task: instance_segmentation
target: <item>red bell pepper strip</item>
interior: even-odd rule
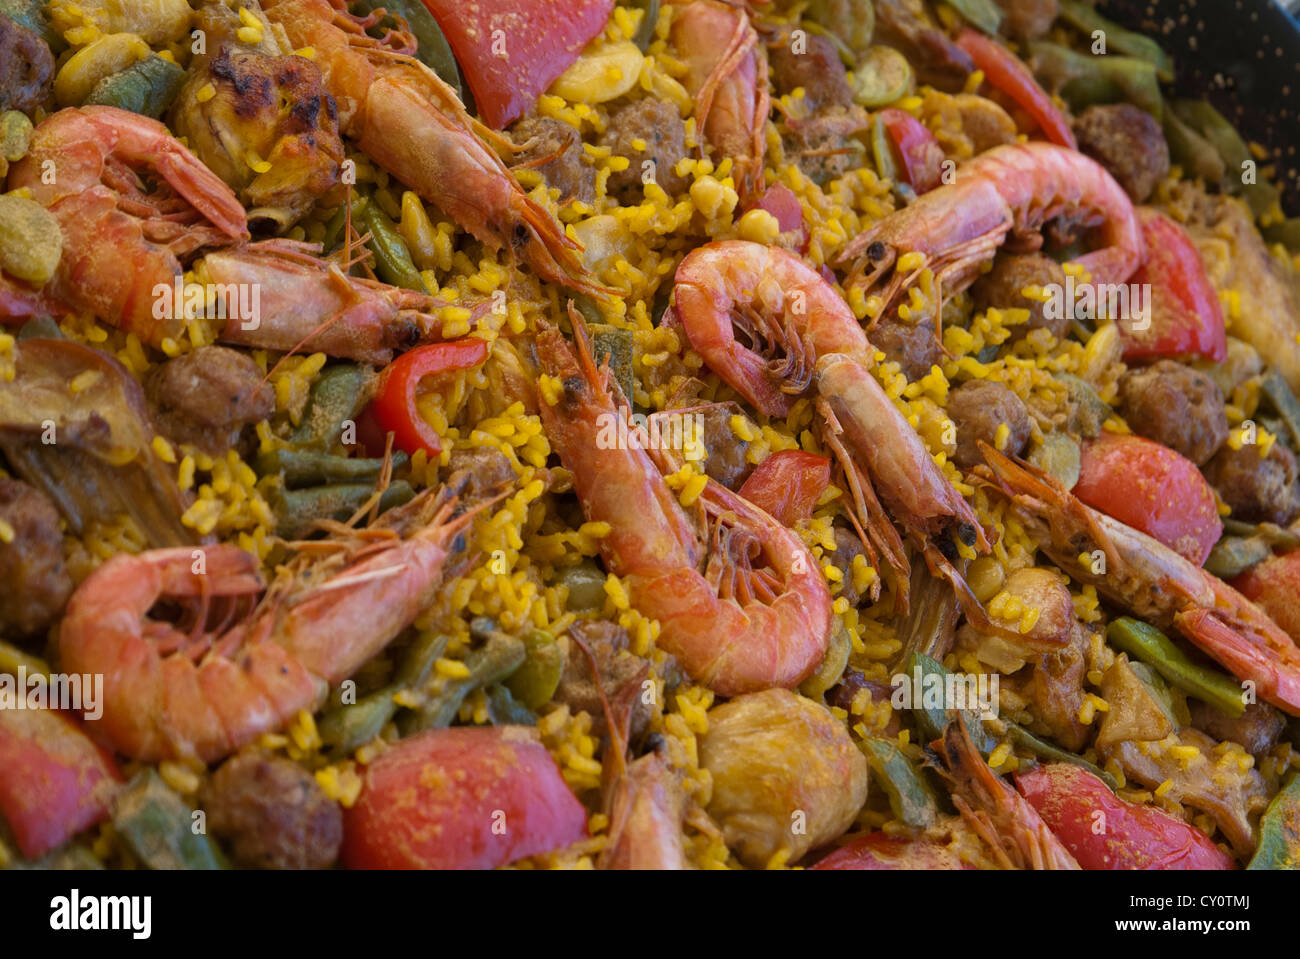
[[[933,134],[923,123],[905,111],[894,108],[888,108],[880,111],[879,116],[895,146],[907,182],[918,194],[927,192],[941,185],[942,167],[945,156],[942,148]]]
[[[1197,247],[1185,229],[1167,216],[1148,207],[1137,207],[1137,213],[1147,252],[1146,260],[1128,281],[1149,290],[1149,327],[1138,331],[1132,322],[1118,323],[1123,346],[1123,359],[1127,361],[1196,357],[1222,362],[1227,356],[1225,323],[1217,293],[1207,275]]]
[[[1014,776],[1016,787],[1071,853],[1083,869],[1102,870],[1137,869],[1232,869],[1234,861],[1214,844],[1203,832],[1155,807],[1126,802],[1115,795],[1099,777],[1077,766],[1069,764],[1050,764]]]
[[[1027,113],[1039,126],[1049,142],[1076,150],[1077,144],[1067,119],[1053,102],[1050,96],[1038,83],[1027,66],[1008,49],[996,41],[968,28],[964,30],[957,40],[958,46],[970,56],[976,67],[984,73],[986,81],[1006,95]]]
[[[740,488],[739,495],[766,512],[786,527],[792,527],[800,520],[810,519],[818,500],[831,482],[831,462],[828,458],[797,450],[786,450],[772,454],[759,465]]]
[[[363,413],[358,426],[361,441],[371,455],[382,455],[385,435],[389,432],[394,433],[394,447],[411,455],[421,448],[432,458],[442,451],[442,439],[420,414],[416,402],[420,382],[427,377],[472,368],[485,361],[489,348],[486,341],[478,338],[466,338],[450,342],[430,344],[412,349],[395,360],[381,372],[375,397]]]
[[[432,730],[401,740],[366,767],[362,790],[355,804],[344,812],[344,837],[341,860],[349,868],[411,869],[416,868],[488,869],[571,844],[587,836],[587,813],[562,778],[558,765],[530,727],[504,726],[500,727],[456,727]]]
[[[1244,572],[1234,579],[1231,585],[1249,599],[1261,607],[1276,624],[1295,640],[1300,641],[1300,550],[1267,559]]]
[[[783,241],[788,240],[791,247],[801,254],[808,250],[810,235],[804,220],[803,209],[797,197],[788,187],[780,183],[773,183],[750,208],[763,209],[776,219]]]
[[[447,39],[472,93],[480,118],[489,126],[500,130],[528,110],[553,81],[578,59],[584,47],[604,29],[614,6],[614,0],[479,0],[422,0]]]
[[[1083,448],[1079,478],[1073,492],[1081,501],[1142,532],[1148,534],[1198,566],[1202,564],[1223,532],[1212,489],[1194,464],[1180,454],[1160,444],[1138,436],[1123,436],[1105,432]]]
[[[889,837],[879,831],[857,839],[835,851],[812,866],[813,870],[866,871],[871,870],[953,870],[974,868],[945,846],[922,839],[911,840]]]
[[[0,812],[11,828],[23,857],[35,860],[108,816],[111,798],[121,778],[111,759],[87,737],[75,721],[57,712],[44,709],[24,709],[0,708]]]

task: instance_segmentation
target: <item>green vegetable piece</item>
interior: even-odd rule
[[[1102,780],[1113,791],[1118,790],[1118,782],[1111,774],[1073,753],[1062,749],[1040,739],[1018,725],[1007,722],[1008,735],[1014,745],[1027,749],[1044,761],[1066,763],[1084,768]]]
[[[603,324],[588,325],[591,337],[592,355],[598,366],[608,359],[611,374],[630,404],[634,399],[633,386],[634,382],[633,361],[635,346],[635,337],[632,331]]]
[[[1072,489],[1079,479],[1081,467],[1081,451],[1078,442],[1063,432],[1053,431],[1044,435],[1043,442],[1032,449],[1028,457],[1029,462],[1051,475],[1067,489]]]
[[[1061,17],[1077,29],[1091,37],[1097,30],[1104,31],[1108,56],[1111,48],[1119,53],[1144,60],[1154,67],[1161,82],[1170,83],[1175,79],[1172,59],[1151,37],[1128,30],[1102,16],[1093,7],[1078,0],[1061,0]]]
[[[1070,401],[1074,404],[1075,412],[1070,424],[1071,428],[1085,438],[1092,439],[1100,434],[1102,426],[1111,416],[1113,412],[1110,406],[1103,401],[1090,383],[1080,377],[1067,373],[1058,373],[1053,377],[1066,386]]]
[[[1211,185],[1221,184],[1225,176],[1226,168],[1223,159],[1213,145],[1201,135],[1179,119],[1173,110],[1166,110],[1162,118],[1163,131],[1170,150],[1171,160],[1182,168],[1185,174],[1193,179],[1200,179]]]
[[[1255,537],[1261,539],[1269,546],[1286,551],[1300,548],[1300,535],[1271,523],[1253,524],[1226,516],[1222,521],[1225,533],[1246,538]]]
[[[920,770],[893,742],[880,738],[866,738],[862,744],[872,775],[885,791],[895,817],[908,825],[919,828],[927,828],[935,824],[939,812],[936,796]]]
[[[585,561],[574,566],[563,569],[556,576],[557,583],[566,586],[569,591],[565,609],[575,612],[600,608],[604,605],[606,576],[597,567],[593,561]]]
[[[660,0],[633,0],[628,5],[633,8],[645,10],[644,14],[632,39],[634,43],[642,53],[646,52],[654,37],[660,10]]]
[[[1269,369],[1261,385],[1261,393],[1283,420],[1294,444],[1300,446],[1300,404],[1287,382],[1275,369]]]
[[[991,36],[996,36],[1003,19],[1003,10],[992,0],[946,0],[949,6],[955,9],[963,18],[983,32]]]
[[[1293,773],[1287,782],[1270,803],[1260,821],[1259,842],[1255,853],[1246,868],[1250,870],[1300,870],[1300,774]]]
[[[31,137],[34,129],[31,121],[25,114],[11,109],[0,114],[0,157],[10,163],[16,162],[24,157],[29,150]]]
[[[371,13],[382,7],[391,15],[380,22],[379,26],[395,25],[394,16],[400,17],[406,21],[418,44],[415,56],[455,90],[458,97],[463,97],[459,70],[450,46],[437,21],[419,0],[354,0],[351,7],[354,12]]]
[[[868,51],[873,37],[876,18],[874,0],[811,0],[803,14],[810,20],[824,28],[828,34],[847,57],[850,63],[855,63]]]
[[[63,236],[57,220],[52,213],[34,201],[15,195],[0,195],[0,269],[12,276],[38,287],[43,286],[53,277],[61,259]]]
[[[1148,624],[1129,617],[1120,617],[1109,624],[1106,635],[1111,645],[1148,664],[1173,685],[1191,695],[1213,705],[1232,717],[1240,717],[1244,711],[1241,687],[1238,681],[1223,673],[1195,664],[1160,630]]]
[[[520,725],[535,726],[538,718],[535,713],[516,700],[507,685],[497,684],[488,688],[486,692],[490,720],[495,725]]]
[[[114,75],[102,79],[94,88],[85,103],[117,107],[158,120],[171,105],[184,83],[186,74],[182,68],[155,54]]]
[[[1058,90],[1076,112],[1093,105],[1130,102],[1160,120],[1164,111],[1156,68],[1148,62],[1132,57],[1109,55],[1103,57],[1080,53],[1056,44],[1038,41],[1029,44],[1037,78],[1050,90]]]
[[[543,631],[535,630],[525,638],[526,658],[524,663],[503,683],[513,697],[529,710],[537,710],[551,700],[559,683],[564,668],[565,658],[562,650],[552,635]]]
[[[419,710],[409,715],[402,725],[403,734],[408,735],[425,730],[449,726],[455,719],[464,701],[475,689],[503,681],[522,665],[527,657],[526,645],[516,638],[494,630],[483,647],[470,653],[463,661],[470,675],[460,679],[444,679],[440,690]]]
[[[423,293],[428,291],[412,259],[408,248],[393,222],[376,203],[368,203],[360,213],[361,227],[372,235],[368,248],[375,254],[375,271],[383,281],[393,285]]]
[[[56,56],[67,48],[67,44],[55,29],[45,14],[46,3],[41,0],[0,0],[0,13],[40,36]]]
[[[1272,552],[1268,544],[1260,538],[1245,538],[1234,536],[1224,536],[1213,547],[1204,564],[1204,568],[1213,575],[1225,580],[1230,579],[1268,558]]]
[[[48,853],[39,860],[16,862],[8,868],[19,870],[78,871],[87,870],[97,871],[105,869],[103,865],[90,849],[78,843],[68,843]]]
[[[296,539],[308,534],[317,520],[328,519],[345,520],[375,493],[374,483],[347,484],[337,483],[300,490],[281,490],[271,494],[272,506],[277,518],[277,533],[287,539]],[[406,481],[396,481],[391,484],[380,499],[379,510],[383,511],[410,501],[414,496],[414,491]]]
[[[1259,178],[1256,171],[1254,183],[1242,182],[1247,170],[1256,170],[1257,165],[1247,144],[1229,121],[1208,102],[1193,100],[1178,100],[1171,105],[1179,118],[1213,145],[1225,164],[1224,184],[1229,192],[1244,197],[1256,218],[1270,211],[1279,203],[1280,193],[1274,185]]]
[[[402,663],[395,677],[396,684],[403,688],[412,688],[422,686],[430,674],[437,659],[442,656],[450,640],[449,635],[428,631],[422,631],[407,649]]]
[[[950,673],[944,666],[930,657],[919,653],[913,653],[907,659],[905,679],[911,684],[913,696],[912,709],[919,728],[928,740],[941,738],[945,727],[951,718],[959,714],[964,718],[972,739],[978,750],[985,758],[998,744],[998,739],[988,731],[976,710],[970,708],[959,710],[930,705],[927,691],[937,690],[941,702],[945,699]],[[921,703],[915,702],[919,690]]]
[[[856,103],[868,109],[876,109],[894,102],[907,95],[913,87],[915,80],[912,68],[903,54],[891,47],[877,45],[870,48],[860,64],[854,70],[852,76],[853,97]]]
[[[894,155],[893,148],[887,129],[881,117],[877,116],[873,123],[870,138],[873,157],[878,176],[883,179],[895,182],[899,181],[898,165]]]
[[[1262,232],[1266,240],[1271,243],[1280,243],[1293,253],[1300,252],[1300,217],[1292,217],[1279,222],[1273,223],[1263,229]]]
[[[301,423],[289,438],[289,442],[298,447],[308,447],[320,450],[330,449],[342,442],[345,421],[354,420],[368,401],[376,375],[370,368],[351,363],[343,363],[328,367],[322,371],[313,384]]]
[[[152,768],[145,768],[114,796],[112,807],[113,826],[139,861],[149,869],[162,870],[176,869],[209,870],[227,868],[219,850],[207,835],[195,832],[194,812],[162,780]]]
[[[829,640],[827,651],[816,671],[799,685],[799,691],[806,697],[820,701],[826,692],[838,683],[848,663],[851,650],[851,640],[840,618],[836,616]]]
[[[334,455],[313,450],[282,449],[258,456],[256,463],[257,471],[263,475],[281,474],[288,489],[295,489],[334,483],[367,483],[373,485],[380,477],[384,461],[378,458],[354,458]],[[404,452],[396,451],[392,458],[394,470],[403,467],[410,459]]]
[[[322,741],[338,755],[347,755],[376,738],[396,713],[398,705],[392,697],[402,690],[400,686],[390,685],[366,696],[352,704],[342,704],[323,715],[317,723],[318,732]]]

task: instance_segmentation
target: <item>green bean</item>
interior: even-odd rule
[[[155,54],[114,75],[102,79],[94,88],[85,103],[112,106],[157,119],[169,108],[183,85],[186,75],[184,70]]]
[[[1264,523],[1254,524],[1228,517],[1221,520],[1225,532],[1235,536],[1260,539],[1271,547],[1287,550],[1300,548],[1300,535],[1272,523]]]
[[[1213,145],[1225,163],[1225,185],[1229,192],[1244,197],[1256,218],[1270,211],[1279,203],[1280,193],[1274,185],[1257,177],[1254,183],[1242,183],[1243,174],[1248,165],[1254,165],[1254,159],[1247,144],[1228,120],[1208,102],[1193,100],[1177,100],[1171,106],[1182,121],[1195,130]]]
[[[1111,774],[1084,759],[1078,755],[1045,742],[1014,723],[1007,722],[1007,733],[1013,744],[1030,751],[1041,759],[1051,762],[1060,762],[1078,766],[1091,772],[1103,781],[1113,791],[1118,790],[1118,782]]]
[[[354,419],[368,401],[376,375],[370,368],[351,363],[343,363],[328,367],[317,377],[311,389],[307,406],[300,424],[288,439],[296,447],[310,447],[316,449],[329,449],[340,443],[345,421]]]
[[[490,720],[495,725],[519,725],[532,726],[536,725],[537,719],[535,712],[515,700],[509,688],[501,683],[488,688],[486,692]]]
[[[956,710],[939,707],[927,707],[923,698],[921,704],[911,703],[918,727],[928,740],[941,739],[944,727],[953,716],[959,714],[963,716],[973,741],[981,755],[987,756],[998,744],[998,738],[989,733],[975,709]],[[937,683],[940,690],[946,689],[949,672],[942,664],[924,654],[914,653],[907,659],[905,680],[913,685],[913,689],[927,690]]]
[[[1261,385],[1261,392],[1284,422],[1294,444],[1300,447],[1300,404],[1287,382],[1276,369],[1269,369]]]
[[[660,0],[633,0],[630,6],[644,10],[644,14],[632,39],[644,54],[653,40],[660,10]]]
[[[280,490],[271,494],[272,506],[277,518],[277,533],[288,539],[296,539],[310,533],[315,522],[325,519],[345,519],[359,508],[375,491],[374,483],[347,484],[337,483],[300,490]],[[396,481],[389,486],[380,499],[380,512],[405,503],[413,498],[414,492],[406,481]]]
[[[446,727],[454,721],[464,701],[475,689],[503,681],[522,665],[527,655],[524,643],[515,638],[494,630],[483,647],[468,654],[464,661],[469,673],[467,677],[456,679],[443,679],[441,688],[418,710],[404,718],[402,729],[404,736],[425,730]]]
[[[145,768],[115,795],[112,805],[112,819],[115,830],[138,860],[148,868],[157,870],[172,869],[209,870],[227,868],[219,849],[206,834],[195,834],[193,811],[167,786],[152,768]]]
[[[1146,61],[1155,68],[1159,79],[1165,83],[1172,83],[1174,79],[1173,62],[1167,53],[1149,36],[1128,30],[1102,16],[1092,7],[1078,0],[1061,0],[1061,17],[1082,32],[1090,35],[1099,30],[1104,32],[1107,49],[1113,48],[1120,53]]]
[[[1200,179],[1211,185],[1218,185],[1223,182],[1226,172],[1226,166],[1214,145],[1178,118],[1173,110],[1166,110],[1162,118],[1163,132],[1168,144],[1172,161],[1181,167],[1185,174],[1193,179]]]
[[[608,358],[611,374],[630,404],[634,399],[633,385],[634,381],[633,359],[635,348],[635,337],[632,331],[603,324],[589,325],[593,358],[599,366]]]
[[[1163,102],[1156,70],[1150,63],[1136,58],[1108,55],[1103,57],[1079,53],[1057,44],[1037,41],[1029,44],[1035,67],[1035,74],[1046,87],[1058,90],[1074,110],[1079,111],[1091,105],[1130,102],[1160,120],[1163,112]]]
[[[876,109],[897,101],[912,89],[915,79],[912,67],[904,55],[891,47],[876,44],[868,50],[866,55],[853,72],[853,94],[855,102],[868,109]]]
[[[878,115],[873,123],[870,136],[873,158],[879,178],[896,183],[900,178],[897,164],[888,132],[882,118]]]
[[[1269,804],[1260,821],[1258,847],[1246,868],[1250,870],[1300,870],[1300,774],[1293,773],[1286,783]]]
[[[929,828],[936,823],[939,811],[936,796],[920,769],[902,751],[894,742],[880,738],[866,738],[862,745],[873,777],[885,791],[895,818],[915,828]]]
[[[375,271],[383,281],[393,285],[423,293],[428,291],[413,261],[404,240],[391,219],[374,203],[368,203],[361,212],[360,219],[364,229],[371,234],[370,250],[374,253],[376,264]]]
[[[851,650],[851,641],[847,631],[839,617],[835,617],[835,621],[830,636],[827,651],[816,671],[801,683],[798,690],[806,697],[820,701],[826,692],[838,683],[847,666]]]
[[[287,488],[296,489],[334,483],[368,483],[372,485],[378,480],[385,462],[378,458],[354,458],[334,455],[313,450],[282,449],[258,456],[255,464],[258,473],[264,475],[281,475]],[[410,459],[405,453],[398,451],[392,455],[393,470],[403,467]]]
[[[17,675],[20,667],[25,669],[26,674],[30,676],[39,675],[48,676],[50,671],[48,664],[43,660],[7,643],[0,641],[0,674]]]
[[[1236,679],[1212,669],[1195,664],[1162,632],[1153,626],[1129,617],[1122,617],[1110,622],[1106,635],[1111,645],[1148,664],[1174,686],[1195,697],[1213,705],[1234,718],[1242,716],[1244,709],[1240,684]]]
[[[992,36],[996,36],[1003,19],[1003,11],[991,0],[945,0],[949,5],[962,15],[964,19],[983,32]]]
[[[450,637],[444,634],[426,630],[420,632],[406,651],[401,665],[398,669],[395,678],[396,684],[403,688],[415,688],[423,685],[430,674],[438,658],[442,656],[449,642]]]
[[[63,333],[57,322],[50,316],[40,316],[26,322],[19,330],[16,336],[18,341],[37,338],[46,339],[63,339]]]
[[[1272,552],[1268,544],[1259,538],[1251,537],[1224,536],[1215,544],[1203,565],[1207,572],[1224,580],[1229,580],[1271,556]]]
[[[339,243],[346,225],[349,208],[349,203],[344,203],[335,212],[327,222],[325,231],[322,238],[322,249],[325,254],[333,253]]]
[[[565,661],[564,654],[552,634],[536,629],[524,639],[526,658],[524,662],[504,683],[509,692],[527,709],[536,710],[551,700],[560,681]]]
[[[354,0],[352,7],[355,12],[372,13],[378,8],[385,8],[390,15],[385,21],[391,21],[391,14],[406,20],[417,43],[416,57],[436,73],[438,77],[454,89],[458,96],[462,96],[459,72],[452,50],[436,19],[419,0]]]

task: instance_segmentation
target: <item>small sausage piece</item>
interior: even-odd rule
[[[1266,458],[1259,457],[1259,445],[1245,444],[1238,449],[1225,445],[1203,469],[1206,478],[1231,509],[1233,518],[1256,523],[1265,521],[1287,526],[1300,512],[1300,490],[1296,486],[1297,470],[1294,455],[1279,442],[1274,442]]]
[[[802,31],[796,42],[793,31],[789,31],[769,48],[769,63],[773,82],[778,95],[788,95],[798,88],[804,88],[804,103],[812,112],[833,106],[848,107],[853,103],[853,92],[848,83],[847,74],[834,45],[827,37]]]
[[[72,590],[72,581],[64,565],[63,542],[59,515],[53,503],[41,492],[23,482],[12,479],[0,479],[0,518],[13,532],[12,542],[0,543],[0,635],[22,637],[44,631],[61,613]]]
[[[868,331],[869,340],[875,348],[886,354],[887,360],[899,363],[901,371],[911,381],[918,380],[930,372],[932,367],[940,362],[943,354],[936,338],[932,319],[927,316],[914,325],[901,320],[888,317],[884,318],[873,328]]]
[[[343,822],[340,807],[328,797],[308,771],[291,761],[248,750],[229,759],[214,774],[204,790],[201,802],[213,834],[224,840],[236,863],[247,868],[278,869],[327,869],[337,859],[343,836]]]
[[[516,155],[512,166],[535,168],[545,179],[549,187],[559,189],[561,202],[573,200],[590,203],[594,200],[594,171],[587,159],[578,131],[568,124],[553,118],[530,116],[518,121],[510,130],[512,138],[526,149]]]
[[[1027,297],[1022,292],[1027,288],[1064,289],[1066,278],[1063,268],[1054,260],[1040,252],[1020,255],[1006,254],[996,257],[992,271],[978,279],[970,290],[977,311],[986,311],[990,308],[1007,309],[1027,309],[1030,314],[1029,323],[1012,327],[1012,342],[1037,328],[1047,328],[1057,340],[1063,337],[1069,324],[1069,315],[1047,317],[1044,301]]]
[[[1155,187],[1170,171],[1169,149],[1160,125],[1150,114],[1130,104],[1089,106],[1073,123],[1079,151],[1091,156],[1106,168],[1135,203],[1143,203],[1149,198]]]
[[[998,448],[996,440],[999,426],[1005,423],[1010,431],[1001,450],[1009,455],[1019,456],[1031,436],[1031,425],[1029,413],[1023,401],[1004,384],[987,380],[972,380],[960,386],[949,395],[947,412],[957,426],[957,448],[952,460],[965,469],[985,462],[978,446],[979,440]]]
[[[996,0],[1004,12],[1003,31],[1019,40],[1039,39],[1046,35],[1059,14],[1059,0]]]
[[[213,456],[222,454],[237,442],[243,426],[268,418],[274,409],[274,390],[264,379],[263,371],[252,359],[240,351],[220,346],[206,346],[165,362],[149,372],[145,380],[146,394],[154,411],[157,427],[174,441],[191,443]]]
[[[653,179],[670,196],[676,196],[687,188],[688,180],[675,172],[675,165],[687,155],[685,144],[685,125],[676,107],[671,103],[647,97],[621,108],[610,116],[607,128],[600,140],[600,144],[610,148],[612,155],[626,157],[630,163],[625,170],[612,173],[607,182],[607,191],[623,203],[639,203],[643,195],[642,187],[646,161],[653,161]],[[645,145],[640,149],[635,141],[640,141]]]
[[[1189,698],[1188,703],[1192,725],[1218,740],[1234,742],[1240,745],[1248,752],[1258,755],[1268,752],[1279,740],[1286,726],[1286,717],[1280,710],[1266,703],[1259,702],[1246,705],[1242,716],[1234,718],[1199,700]]]
[[[48,99],[55,65],[50,49],[41,37],[26,27],[0,12],[0,112],[15,110],[29,114]]]
[[[1130,428],[1138,434],[1173,449],[1202,467],[1229,437],[1223,395],[1210,376],[1172,360],[1162,360],[1149,367],[1130,370],[1120,380],[1121,411]]]
[[[825,706],[781,688],[740,696],[708,712],[708,732],[699,740],[700,765],[709,771],[714,785],[707,812],[721,825],[728,846],[750,867],[763,867],[781,848],[788,850],[790,863],[842,834],[852,823],[866,800],[868,785],[867,763],[842,724]]]

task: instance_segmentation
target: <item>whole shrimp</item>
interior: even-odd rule
[[[1291,715],[1300,715],[1300,648],[1266,613],[1230,586],[1152,538],[1082,503],[1049,475],[980,444],[997,488],[1006,495],[1040,547],[1059,567],[1080,582],[1093,584],[1099,592],[1157,626],[1175,629],[1240,680],[1253,682],[1259,696]],[[1102,573],[1093,572],[1094,561],[1083,562],[1080,557],[1100,548],[1107,559]]]
[[[856,507],[857,519],[874,549],[883,554],[893,571],[899,597],[905,604],[909,566],[901,542],[879,501],[920,544],[929,564],[952,582],[970,615],[982,616],[982,611],[944,551],[951,549],[947,541],[930,542],[952,530],[967,544],[989,549],[986,536],[971,505],[948,483],[920,438],[871,373],[875,351],[844,300],[828,282],[795,255],[779,247],[767,247],[747,241],[721,241],[699,247],[684,258],[675,276],[675,312],[693,348],[704,358],[706,365],[766,416],[787,416],[796,396],[813,388],[826,427],[823,433],[844,470]]]
[[[752,25],[745,5],[714,0],[694,0],[674,13],[669,41],[688,66],[687,87],[694,98],[697,127],[720,157],[731,157],[737,190],[743,201],[755,195],[763,187],[765,128],[770,108],[766,51]]]
[[[365,31],[380,19],[376,13],[364,18],[348,13],[346,0],[265,0],[261,7],[272,22],[281,26],[295,48],[310,48],[338,105],[340,126],[371,159],[426,200],[435,204],[483,243],[497,249],[507,246],[522,253],[529,264],[545,279],[591,295],[606,296],[610,291],[594,282],[580,256],[581,245],[569,238],[551,215],[526,195],[494,149],[513,149],[507,141],[472,119],[452,88],[413,56],[414,40],[394,30],[382,42]]]
[[[933,270],[940,292],[960,292],[976,278],[981,267],[1011,235],[1019,248],[1036,248],[1043,241],[1038,231],[1047,221],[1066,214],[1075,225],[1096,225],[1099,247],[1074,261],[1092,273],[1094,283],[1124,283],[1145,259],[1145,246],[1131,200],[1101,164],[1076,151],[1041,141],[997,146],[958,168],[954,182],[936,188],[852,239],[839,253],[835,265],[851,270],[846,285],[862,286],[866,293],[885,283],[881,295],[886,310],[912,285],[927,267]],[[921,254],[905,271],[895,267],[908,254]]]
[[[91,725],[93,735],[122,754],[147,762],[195,756],[208,763],[222,758],[263,733],[278,730],[301,710],[319,705],[330,686],[344,680],[402,631],[432,600],[454,541],[473,513],[449,521],[452,503],[438,504],[426,496],[386,515],[354,543],[317,543],[283,569],[259,603],[263,584],[256,557],[230,544],[118,554],[92,573],[73,594],[59,632],[59,652],[64,669],[104,675],[103,716]],[[181,626],[149,615],[160,601],[186,610]],[[410,536],[401,536],[397,524],[416,526]],[[320,547],[335,547],[321,559]]]
[[[712,529],[708,556],[692,524],[646,449],[654,444],[628,419],[629,411],[610,394],[607,369],[596,371],[578,318],[574,320],[579,351],[576,357],[557,328],[546,326],[538,336],[538,353],[543,372],[563,385],[554,405],[544,400],[539,409],[551,445],[573,477],[573,485],[588,521],[609,523],[611,533],[602,539],[602,554],[612,571],[625,579],[633,605],[660,623],[659,646],[676,656],[691,676],[726,697],[776,686],[794,687],[815,669],[827,652],[831,623],[831,597],[817,563],[799,538],[764,512],[716,483],[709,481],[698,499]],[[601,449],[596,440],[599,432],[620,417],[634,439],[621,448]]]

